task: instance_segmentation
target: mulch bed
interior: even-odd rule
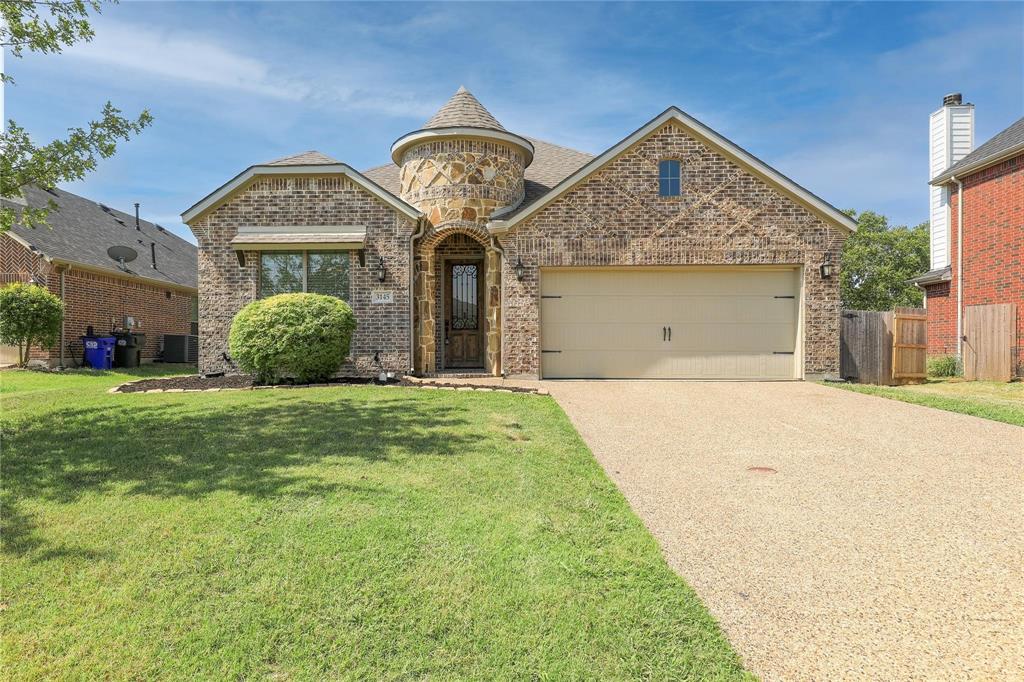
[[[343,377],[331,379],[328,383],[308,384],[285,383],[272,386],[255,385],[252,375],[232,375],[216,376],[188,375],[183,376],[137,380],[116,386],[111,392],[125,393],[202,391],[215,390],[245,390],[319,388],[335,386],[375,384],[380,385],[375,379],[363,377]],[[395,386],[457,390],[489,390],[522,393],[537,393],[537,389],[512,386],[479,385],[459,383],[423,382],[401,378],[388,381],[387,386]]]

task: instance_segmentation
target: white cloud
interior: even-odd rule
[[[300,100],[309,93],[309,86],[278,77],[266,62],[241,54],[213,41],[191,36],[187,37],[154,30],[143,26],[109,21],[104,23],[93,41],[76,45],[66,51],[69,56],[107,66],[139,72],[151,76],[219,88],[245,92],[286,100]]]

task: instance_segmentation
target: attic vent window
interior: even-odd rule
[[[663,160],[659,162],[659,195],[665,197],[673,197],[681,195],[681,184],[680,161],[676,160]]]

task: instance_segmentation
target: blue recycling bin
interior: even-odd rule
[[[85,364],[91,368],[107,370],[111,369],[113,365],[114,351],[116,340],[114,337],[97,337],[83,336],[84,356]]]

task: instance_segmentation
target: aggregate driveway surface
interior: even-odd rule
[[[601,463],[660,542],[669,563],[697,590],[748,667],[764,679],[1024,679],[1024,428],[807,383],[659,382],[545,382]],[[750,471],[749,467],[769,467],[778,473]]]

